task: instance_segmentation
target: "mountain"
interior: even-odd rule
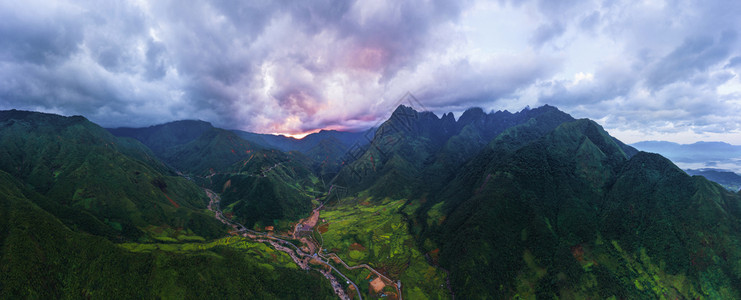
[[[232,171],[213,174],[209,176],[207,185],[216,191],[221,193],[222,200],[221,205],[225,214],[233,215],[234,220],[250,228],[261,228],[265,226],[275,226],[280,229],[288,229],[290,221],[296,220],[307,216],[312,208],[312,201],[322,189],[319,183],[319,179],[311,172],[309,160],[300,154],[286,153],[275,150],[264,150],[268,153],[259,153],[250,159],[237,164]]]
[[[287,254],[241,238],[223,238],[227,228],[204,211],[207,199],[202,190],[189,181],[179,176],[157,159],[147,147],[130,138],[118,138],[82,117],[64,117],[56,115],[14,110],[0,112],[0,299],[38,298],[190,298],[331,298],[331,288],[321,275],[298,270]],[[286,282],[293,288],[286,288]]]
[[[741,175],[730,171],[718,169],[708,168],[701,169],[690,169],[684,170],[690,175],[697,175],[702,176],[710,180],[719,184],[727,189],[731,191],[737,191],[741,190]]]
[[[441,245],[440,263],[450,268],[453,282],[459,289],[456,293],[464,296],[483,295],[540,295],[559,294],[557,275],[561,272],[576,279],[580,278],[578,263],[567,250],[597,236],[590,229],[598,225],[599,215],[590,215],[593,203],[599,203],[606,186],[628,156],[620,145],[593,122],[586,120],[576,120],[563,123],[541,136],[532,135],[529,141],[507,142],[507,137],[524,132],[544,132],[536,122],[508,130],[495,140],[492,147],[471,162],[442,192],[441,203],[434,203],[430,210],[437,210],[447,216],[441,225],[431,221],[426,237],[438,240]],[[535,287],[531,290],[518,288],[522,284],[528,285],[537,284],[544,276],[551,274],[542,281],[552,281],[557,285],[544,290]],[[484,290],[489,285],[502,287],[497,290]],[[462,257],[454,253],[466,253]],[[431,214],[427,211],[419,215]],[[478,272],[484,276],[474,276]]]
[[[240,138],[236,132],[213,127],[209,122],[185,120],[142,128],[126,128],[108,129],[112,133],[136,139],[150,147],[157,157],[203,186],[222,193],[222,204],[224,213],[250,228],[276,225],[281,228],[288,226],[288,221],[304,217],[312,210],[311,201],[316,195],[318,180],[313,174],[314,162],[299,152],[283,152],[272,149],[266,149],[263,145]],[[327,134],[345,136],[344,133],[334,132]],[[324,140],[312,139],[325,144]]]
[[[204,193],[194,184],[175,174],[150,155],[144,146],[132,140],[119,140],[104,129],[79,116],[70,117],[14,110],[0,112],[0,169],[27,184],[38,196],[29,196],[38,205],[70,226],[94,234],[116,239],[135,240],[142,238],[159,238],[159,234],[152,231],[157,228],[183,228],[183,234],[187,236],[211,238],[224,233],[224,227],[203,212],[208,201]]]
[[[151,149],[156,156],[175,168],[185,173],[202,176],[227,169],[237,162],[248,158],[257,151],[263,149],[262,146],[243,140],[232,132],[222,129],[213,127],[210,123],[202,121],[183,120],[142,128],[121,128],[107,129],[113,134],[120,137],[129,137],[139,141]]]
[[[164,152],[166,149],[185,144],[196,139],[206,132],[214,128],[210,123],[196,120],[183,120],[142,128],[134,128],[124,127],[107,129],[114,135],[121,137],[129,137],[137,140],[143,143],[153,151],[157,153]]]
[[[230,131],[216,128],[213,128],[206,131],[195,139],[184,144],[178,145],[166,149],[160,154],[163,160],[179,170],[190,174],[202,176],[216,172],[224,171],[236,163],[247,159],[256,154],[261,154],[262,147],[243,140]]]
[[[330,137],[319,141],[319,143],[305,152],[304,153],[312,162],[312,167],[315,174],[324,179],[330,180],[338,173],[342,166],[342,157],[351,150],[352,145],[348,147],[340,141],[333,137]],[[365,147],[365,144],[360,145]]]
[[[107,297],[113,292],[129,298],[179,297],[326,298],[330,287],[314,272],[297,271],[289,255],[247,236],[218,238],[226,231],[204,209],[206,198],[194,182],[219,194],[224,216],[254,229],[275,231],[258,237],[293,235],[289,242],[312,257],[329,261],[344,275],[342,289],[368,297],[457,298],[732,299],[741,297],[741,192],[731,192],[701,176],[691,176],[660,154],[644,152],[618,141],[593,120],[576,119],[552,106],[512,112],[485,112],[479,108],[467,109],[457,120],[451,112],[439,116],[402,105],[370,136],[368,145],[350,144],[328,132],[307,149],[286,152],[240,138],[237,133],[194,121],[123,130],[119,138],[83,118],[14,111],[0,113],[0,297]],[[728,147],[716,144],[699,144],[695,150]],[[175,169],[185,173],[192,181],[176,175]]]
[[[345,132],[330,130],[322,130],[308,135],[302,139],[297,139],[280,135],[260,134],[236,130],[226,130],[213,127],[210,123],[202,121],[183,120],[142,128],[114,128],[108,130],[116,136],[136,139],[151,149],[157,157],[179,170],[192,175],[205,176],[209,174],[223,172],[231,168],[238,162],[244,162],[256,156],[272,155],[273,151],[261,151],[270,149],[293,153],[290,155],[305,155],[312,161],[307,164],[320,173],[336,174],[339,169],[341,156],[355,145],[364,145],[372,136],[372,132]]]
[[[216,297],[239,298],[312,298],[329,299],[333,295],[328,285],[318,274],[310,274],[275,262],[270,250],[261,255],[234,247],[223,246],[202,250],[192,250],[209,244],[127,244],[128,248],[114,243],[102,237],[79,232],[70,227],[28,199],[27,195],[37,198],[43,197],[26,188],[23,183],[4,171],[0,171],[0,299],[37,298],[126,298],[133,299],[179,297],[211,298]],[[162,250],[133,250],[139,246]],[[286,288],[286,282],[290,282],[291,288]]]
[[[684,169],[715,168],[727,169],[736,172],[741,172],[741,146],[733,145],[721,142],[698,142],[691,144],[680,144],[662,141],[643,141],[631,145],[643,151],[658,153],[670,159]]]
[[[334,140],[346,148],[350,147],[355,143],[367,143],[365,136],[370,134],[367,132],[347,132],[332,130],[320,130],[319,132],[308,134],[304,138],[298,139],[281,135],[265,134],[261,134],[237,130],[231,130],[243,139],[262,145],[266,147],[286,152],[293,151],[297,151],[305,153],[318,145],[323,141],[330,139]]]
[[[236,130],[232,130],[238,135],[246,140],[271,148],[283,151],[297,151],[307,156],[311,161],[312,169],[322,180],[329,181],[338,173],[341,168],[348,153],[360,149],[364,149],[372,139],[376,128],[372,128],[362,132],[345,132],[333,130],[322,130],[318,132],[310,134],[301,139],[297,139],[280,135],[260,134]]]
[[[485,148],[490,141],[507,129],[528,122],[538,122],[544,126],[550,128],[573,118],[551,106],[513,113],[501,111],[486,114],[479,108],[468,109],[456,122],[452,113],[446,114],[441,118],[429,112],[418,112],[410,107],[401,105],[394,112],[390,118],[379,127],[367,151],[355,155],[357,160],[348,160],[349,166],[344,168],[336,180],[336,184],[343,186],[351,186],[356,190],[369,188],[379,195],[407,197],[412,194],[425,192],[429,188],[439,188],[452,179],[455,173],[468,160]]]
[[[741,296],[740,249],[741,197],[702,177],[691,177],[667,159],[657,154],[640,152],[612,137],[596,123],[586,119],[576,120],[552,107],[547,106],[514,114],[505,112],[487,114],[477,109],[470,110],[455,123],[446,113],[443,118],[402,106],[378,130],[373,141],[365,152],[343,169],[334,184],[350,189],[349,197],[330,206],[329,211],[342,210],[349,203],[371,203],[388,199],[406,199],[405,208],[396,212],[405,218],[420,250],[430,261],[449,271],[451,288],[456,297],[469,298],[736,298]],[[452,168],[434,167],[448,163]]]

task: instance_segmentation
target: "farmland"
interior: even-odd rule
[[[409,234],[408,225],[401,213],[406,199],[394,200],[386,198],[379,201],[367,199],[361,200],[345,200],[322,211],[320,221],[314,233],[315,239],[321,243],[326,252],[335,253],[351,266],[367,264],[393,280],[402,280],[404,297],[413,299],[422,298],[449,298],[445,283],[445,274],[426,262],[424,254],[417,250],[413,237]],[[350,270],[346,275],[356,282],[364,294],[370,293],[370,283],[378,277],[366,269]],[[381,292],[392,293],[394,287],[386,286]],[[382,294],[372,292],[371,296]]]

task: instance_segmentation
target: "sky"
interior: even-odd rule
[[[529,0],[473,1],[399,0],[339,1],[74,1],[0,0],[0,109],[23,109],[70,115],[82,115],[104,127],[141,127],[182,119],[206,120],[219,127],[265,133],[299,134],[323,129],[362,130],[385,120],[408,91],[427,109],[439,115],[451,111],[457,116],[468,107],[482,107],[485,111],[516,110],[550,104],[578,118],[592,118],[621,141],[664,140],[682,143],[717,140],[741,145],[741,1],[625,1]]]

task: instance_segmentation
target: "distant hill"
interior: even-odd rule
[[[670,159],[684,169],[697,169],[706,168],[727,169],[739,173],[741,172],[741,146],[728,144],[723,142],[698,142],[691,144],[681,144],[663,141],[645,141],[632,144],[636,148],[643,151],[658,153]]]
[[[280,150],[285,152],[292,151],[297,151],[306,153],[323,141],[330,139],[336,140],[341,145],[347,148],[351,147],[354,143],[359,143],[363,144],[368,142],[372,137],[372,133],[364,132],[347,132],[332,130],[322,130],[318,132],[310,134],[301,139],[279,135],[254,133],[238,130],[231,130],[244,139],[259,144],[263,145],[269,148]]]
[[[249,227],[273,225],[306,216],[311,210],[311,200],[323,186],[312,172],[316,166],[308,157],[295,151],[287,152],[271,149],[258,142],[241,139],[236,132],[213,127],[209,122],[185,120],[142,128],[126,128],[108,129],[112,133],[136,139],[149,146],[156,155],[170,166],[182,172],[201,185],[222,193],[222,203],[224,212],[233,216],[235,220]],[[346,137],[345,133],[333,132],[311,137],[308,142],[322,144],[336,136]],[[312,146],[302,141],[299,145]],[[243,135],[251,136],[251,133],[242,132]]]
[[[684,170],[690,175],[697,175],[702,176],[721,185],[726,188],[732,191],[737,191],[741,190],[741,175],[730,171],[725,170],[708,168],[702,169],[690,169]]]
[[[340,170],[348,153],[365,147],[373,138],[376,128],[372,128],[362,132],[345,132],[333,130],[322,130],[318,132],[310,134],[301,139],[297,139],[280,135],[262,134],[248,132],[237,130],[231,130],[244,139],[269,148],[280,150],[285,152],[292,151],[296,151],[300,152],[310,159],[312,163],[311,169],[321,178],[327,181],[331,180]]]
[[[148,147],[161,159],[177,169],[186,173],[204,176],[212,172],[218,172],[231,167],[234,163],[248,158],[257,151],[263,149],[263,146],[243,140],[232,132],[222,129],[213,127],[210,123],[202,121],[183,120],[142,128],[118,128],[108,129],[112,134],[122,137],[128,137],[138,140]]]
[[[129,137],[138,140],[157,153],[161,153],[167,149],[176,146],[183,145],[196,139],[206,132],[214,128],[210,123],[202,121],[190,120],[183,120],[141,128],[131,128],[127,127],[113,128],[107,129],[114,135],[121,137]]]
[[[274,149],[284,152],[299,151],[312,160],[312,168],[319,172],[333,175],[337,173],[341,164],[340,159],[354,146],[365,146],[373,137],[374,128],[364,132],[346,132],[331,130],[322,130],[300,139],[279,135],[253,133],[239,130],[226,130],[213,127],[209,122],[190,120],[182,120],[141,128],[112,128],[108,129],[113,135],[136,139],[148,147],[160,158],[177,169],[187,173],[205,175],[211,172],[219,172],[225,170],[238,161],[245,161],[257,153],[263,155],[262,149]]]

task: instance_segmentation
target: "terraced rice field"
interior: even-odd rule
[[[404,299],[437,298],[450,298],[445,287],[445,274],[426,263],[424,254],[417,250],[413,238],[409,233],[408,226],[401,213],[406,199],[394,200],[386,198],[380,201],[374,200],[370,201],[348,200],[332,207],[328,207],[323,210],[315,231],[318,241],[323,241],[323,247],[328,252],[334,252],[350,265],[367,264],[394,280],[402,280]],[[367,271],[356,271],[349,274],[360,287],[363,293],[380,296],[383,292],[388,296],[394,289],[388,285],[378,293],[373,293],[370,283],[378,277]],[[323,232],[319,238],[319,232]]]

